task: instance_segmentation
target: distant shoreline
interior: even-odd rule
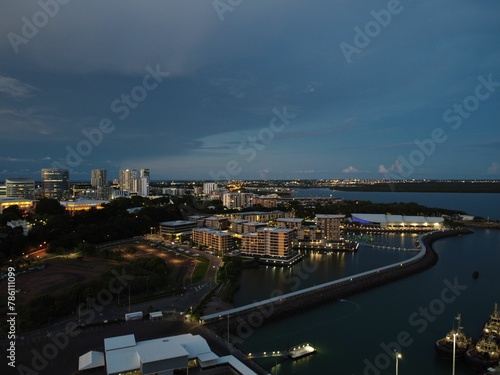
[[[365,183],[349,185],[337,185],[330,187],[331,190],[348,191],[391,192],[424,192],[447,193],[500,193],[500,182],[472,182],[468,181],[464,182],[440,182],[430,181],[428,182],[395,182]]]

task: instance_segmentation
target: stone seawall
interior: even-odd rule
[[[227,336],[228,324],[229,320],[229,330],[233,337],[242,337],[248,331],[279,318],[290,316],[337,300],[346,298],[354,294],[359,293],[425,270],[434,265],[438,259],[437,255],[431,246],[434,241],[446,237],[472,233],[469,229],[456,229],[429,233],[421,237],[421,243],[426,252],[421,256],[417,256],[403,264],[398,264],[353,276],[337,283],[328,283],[306,292],[275,299],[271,302],[231,314],[229,319],[222,319],[205,323],[206,326],[217,334]]]

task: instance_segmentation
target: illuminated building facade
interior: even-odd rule
[[[41,185],[42,189],[42,194],[44,198],[51,198],[61,200],[68,199],[70,192],[69,174],[69,170],[56,168],[54,169],[42,169],[41,172],[42,181]]]
[[[196,228],[192,230],[192,240],[195,244],[206,247],[214,251],[219,252],[226,252],[233,249],[233,241],[232,237],[229,233],[216,230],[208,228]]]
[[[340,240],[341,236],[341,225],[346,215],[324,214],[316,215],[317,228],[321,231],[323,239],[327,241],[336,241]]]
[[[35,183],[34,179],[28,178],[11,178],[6,180],[6,197],[13,197],[31,199],[35,199]]]
[[[91,172],[91,187],[96,188],[108,186],[107,171],[103,169],[93,169]]]
[[[290,256],[292,252],[292,245],[294,230],[285,228],[263,228],[253,233],[246,233],[242,235],[242,254],[251,255],[276,257],[285,258]]]

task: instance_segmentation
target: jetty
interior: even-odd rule
[[[252,359],[258,358],[281,357],[285,358],[298,359],[305,356],[315,353],[317,351],[311,344],[307,343],[296,345],[285,350],[279,351],[271,351],[256,353],[248,353],[247,358]]]

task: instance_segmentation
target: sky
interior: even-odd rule
[[[150,168],[152,180],[305,179],[500,179],[500,2],[493,0],[476,1],[394,0],[385,1],[333,0],[186,0],[112,1],[44,0],[26,2],[2,0],[0,8],[0,178],[29,177],[39,180],[41,168],[68,168],[73,181],[89,181],[91,169],[107,169],[109,179],[117,178],[119,169]]]

